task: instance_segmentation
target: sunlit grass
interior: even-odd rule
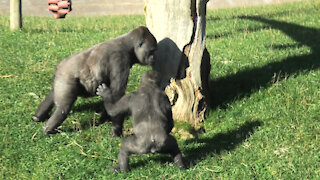
[[[108,172],[108,167],[115,165],[121,138],[113,138],[110,133],[111,126],[107,123],[98,127],[93,126],[94,122],[100,115],[95,112],[101,108],[100,99],[96,97],[88,99],[79,98],[68,118],[61,127],[64,132],[47,138],[41,134],[42,123],[38,124],[30,120],[39,103],[51,89],[51,82],[56,65],[64,58],[74,53],[127,32],[133,28],[145,24],[143,16],[68,17],[63,20],[56,20],[51,17],[24,17],[22,30],[13,32],[9,31],[9,17],[0,15],[0,179],[178,179],[318,179],[320,175],[320,152],[319,148],[320,116],[320,4],[317,0],[273,6],[213,11],[207,12],[207,35],[206,44],[211,57],[210,91],[213,102],[204,125],[206,132],[195,139],[178,139],[180,147],[185,156],[189,169],[180,171],[172,164],[169,156],[159,155],[132,156],[130,164],[132,169],[128,174]],[[131,72],[127,90],[129,92],[138,88],[141,74],[149,68],[135,65]],[[127,121],[125,130],[131,127],[131,122]]]

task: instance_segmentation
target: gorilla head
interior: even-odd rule
[[[137,59],[139,63],[140,63],[143,65],[153,65],[155,61],[154,54],[155,50],[156,52],[157,42],[155,38],[149,31],[146,27],[141,26],[137,29],[133,30],[132,34],[137,34],[138,40],[139,41],[135,41],[134,51]]]
[[[160,86],[160,77],[158,72],[154,71],[146,71],[148,72],[144,73],[140,81],[140,87],[143,86],[153,84],[158,86],[159,88]]]

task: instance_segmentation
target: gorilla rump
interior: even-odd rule
[[[97,94],[103,98],[105,107],[108,113],[112,116],[129,112],[132,114],[134,135],[132,135],[124,139],[121,145],[120,151],[118,155],[118,162],[119,164],[116,170],[127,171],[129,170],[129,156],[132,154],[138,154],[153,153],[157,152],[162,153],[169,153],[173,158],[175,165],[184,169],[184,165],[182,155],[178,147],[177,142],[174,137],[169,134],[173,127],[173,123],[171,107],[170,103],[165,93],[160,88],[160,79],[158,74],[154,71],[148,71],[142,77],[139,90],[126,95],[114,104],[110,103],[112,102],[111,90],[104,84],[100,85],[97,90]],[[119,126],[123,126],[122,122],[118,122]]]
[[[152,65],[154,62],[154,52],[157,46],[157,43],[155,38],[146,27],[141,26],[126,34],[114,39],[112,39],[72,55],[61,62],[56,69],[53,82],[53,90],[40,105],[32,119],[37,122],[43,121],[49,117],[49,113],[54,106],[57,107],[43,128],[44,135],[45,134],[55,133],[57,128],[66,118],[73,104],[79,95],[85,97],[95,95],[98,85],[104,83],[110,85],[110,96],[112,96],[115,101],[119,99],[124,95],[130,68],[136,63],[143,65]],[[119,135],[120,127],[113,127],[113,132],[115,135]],[[118,118],[118,119],[115,118],[111,121],[124,121]]]

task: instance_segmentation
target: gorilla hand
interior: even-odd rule
[[[96,94],[101,97],[105,100],[107,100],[111,101],[112,98],[111,91],[106,85],[107,84],[102,83],[104,84],[99,85],[96,91]]]

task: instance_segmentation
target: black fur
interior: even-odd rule
[[[57,107],[43,128],[44,135],[45,134],[55,133],[57,128],[66,118],[73,104],[76,100],[78,96],[82,96],[86,97],[95,95],[98,85],[104,83],[110,85],[110,93],[115,101],[119,100],[124,95],[129,74],[129,71],[133,64],[138,63],[144,65],[152,65],[154,62],[154,51],[156,50],[157,44],[156,40],[146,27],[141,26],[118,38],[112,39],[75,54],[65,59],[57,66],[53,82],[53,90],[40,105],[34,116],[31,118],[35,121],[40,122],[49,117],[49,113],[54,106]],[[121,135],[122,128],[114,126],[113,129],[113,134],[117,136]],[[120,122],[124,119],[118,116],[113,118],[112,121]]]
[[[129,155],[134,154],[157,153],[168,153],[172,155],[175,164],[180,168],[184,168],[184,165],[181,153],[174,137],[169,134],[173,127],[173,122],[170,102],[169,101],[166,95],[160,88],[160,79],[158,73],[154,71],[148,71],[142,77],[139,90],[126,95],[114,104],[109,102],[113,102],[110,89],[104,84],[100,85],[97,90],[97,95],[101,96],[104,100],[104,104],[107,111],[111,116],[117,116],[117,115],[129,112],[132,114],[134,135],[131,135],[123,140],[118,157],[119,164],[118,169],[125,172],[129,170]],[[119,122],[118,126],[122,126],[124,122]]]

